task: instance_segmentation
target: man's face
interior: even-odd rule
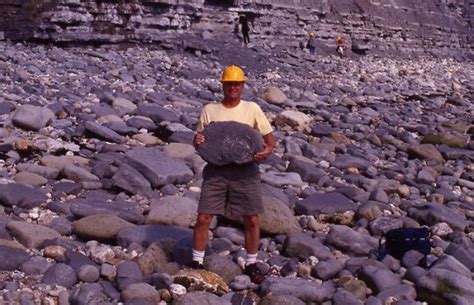
[[[240,99],[240,97],[243,91],[244,83],[245,82],[223,82],[223,86],[224,96],[229,99],[234,100]]]

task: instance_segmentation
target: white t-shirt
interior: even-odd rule
[[[197,132],[202,132],[205,127],[211,122],[234,121],[245,124],[259,131],[262,135],[266,135],[272,132],[273,130],[272,126],[259,106],[255,103],[241,100],[238,105],[232,108],[227,108],[221,103],[210,103],[203,107],[197,127]]]

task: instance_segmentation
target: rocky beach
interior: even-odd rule
[[[29,41],[0,40],[0,304],[43,305],[306,305],[474,305],[474,63],[465,55],[440,57],[440,53],[386,55],[381,48],[367,47],[365,56],[351,49],[341,59],[329,45],[312,56],[299,47],[299,38],[280,46],[264,38],[244,48],[238,35],[217,33],[206,29],[193,33],[168,33],[157,40],[98,44],[94,41]],[[230,215],[217,217],[211,224],[203,271],[188,268],[191,258],[191,241],[205,162],[191,145],[201,107],[223,98],[219,75],[227,64],[241,65],[247,76],[243,99],[257,102],[272,123],[278,144],[270,159],[259,164],[264,192],[264,211],[260,217],[262,231],[257,265],[267,278],[258,286],[242,273],[245,261],[244,236],[241,220]],[[412,249],[399,258],[378,254],[383,235],[394,228],[428,228],[431,247],[428,256]],[[80,7],[75,1],[64,1],[74,8]]]

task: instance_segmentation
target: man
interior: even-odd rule
[[[249,37],[250,28],[248,23],[248,19],[246,15],[240,15],[239,19],[239,23],[241,23],[241,28],[242,30],[243,40],[246,47],[249,42],[250,44],[250,35]]]
[[[337,43],[336,50],[340,57],[341,59],[343,56],[343,55],[345,47],[344,39],[343,39],[342,35],[338,35],[336,39],[336,45]]]
[[[244,101],[240,99],[245,84],[245,75],[241,68],[231,65],[224,70],[221,79],[224,95],[224,99],[219,103],[212,103],[205,106],[201,113],[194,141],[195,147],[201,144],[206,140],[201,132],[209,124],[214,121],[234,121],[248,125],[260,132],[264,141],[264,150],[254,155],[255,161],[245,164],[237,165],[215,166],[207,164],[203,172],[203,182],[201,195],[199,203],[197,221],[194,228],[193,243],[193,260],[192,267],[201,269],[204,258],[204,253],[208,238],[208,227],[215,214],[223,214],[230,210],[234,216],[242,216],[245,233],[245,248],[247,252],[246,266],[244,271],[256,283],[261,282],[264,278],[256,266],[256,262],[260,232],[260,227],[258,215],[263,209],[260,176],[257,161],[263,161],[269,157],[275,145],[275,140],[272,127],[261,109],[256,103]]]
[[[310,55],[315,55],[316,51],[317,42],[315,37],[315,33],[314,32],[310,32],[309,34],[309,38],[307,43],[307,47],[309,50]]]

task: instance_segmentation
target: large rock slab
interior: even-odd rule
[[[289,186],[302,187],[304,183],[298,173],[290,172],[285,172],[269,171],[262,174],[261,177],[262,182],[264,182],[275,187],[283,188],[284,187]]]
[[[284,105],[287,100],[288,99],[284,92],[279,88],[275,86],[269,86],[265,91],[263,97],[264,100],[271,104],[280,105]]]
[[[70,201],[71,205],[70,210],[74,215],[79,218],[98,214],[105,214],[114,215],[119,217],[127,221],[134,223],[143,223],[144,218],[137,204],[133,202],[119,201],[111,202],[99,200],[93,200],[79,199]]]
[[[183,184],[189,182],[193,177],[193,173],[186,165],[183,161],[173,159],[166,154],[155,148],[146,148],[140,147],[129,151],[126,154],[128,164],[136,169],[145,177],[146,177],[153,187],[160,187],[167,184]]]
[[[309,302],[321,303],[331,299],[335,291],[334,285],[330,282],[325,282],[321,284],[303,279],[295,278],[297,279],[287,278],[278,278],[268,277],[261,285],[261,290],[263,294],[271,294],[276,296],[281,295],[287,295],[296,297],[301,300],[308,303]]]
[[[10,271],[17,270],[23,263],[29,259],[29,256],[27,252],[21,249],[7,246],[3,245],[0,245],[0,255],[3,259],[0,260],[0,271]]]
[[[101,139],[103,139],[110,142],[117,143],[124,143],[126,140],[126,138],[117,133],[111,129],[107,127],[93,121],[85,121],[84,126],[88,132]]]
[[[46,202],[47,196],[37,188],[28,186],[21,184],[12,183],[8,184],[0,185],[0,204],[6,206],[18,206],[24,208],[31,208],[39,206],[42,203]]]
[[[114,185],[128,192],[133,194],[137,194],[151,197],[153,194],[152,188],[150,182],[137,170],[133,167],[125,163],[122,163],[117,171],[111,179]]]
[[[190,229],[176,226],[162,225],[141,225],[143,226],[138,226],[126,228],[119,232],[117,236],[117,243],[123,247],[127,247],[133,242],[141,245],[147,247],[155,242],[170,240],[173,242],[176,242],[182,239],[187,238],[192,239],[192,230]]]
[[[27,248],[41,249],[44,242],[50,240],[61,237],[61,235],[56,231],[44,226],[36,224],[33,224],[21,221],[10,221],[6,226],[12,236]]]
[[[60,170],[56,168],[49,167],[35,164],[25,163],[21,163],[17,165],[17,169],[21,171],[28,171],[26,172],[34,173],[46,178],[51,179],[56,179],[60,173]]]
[[[295,213],[305,215],[323,214],[327,214],[342,213],[348,211],[355,211],[358,206],[348,198],[340,193],[336,192],[332,192],[330,193],[314,194],[302,200],[296,202],[295,207]]]
[[[305,260],[311,256],[314,256],[321,260],[327,260],[333,258],[333,256],[329,248],[322,244],[320,240],[317,239],[306,233],[293,233],[289,234],[285,240],[283,247],[283,251],[290,257],[295,257],[299,259]]]
[[[121,295],[123,300],[127,303],[133,303],[133,301],[140,300],[148,301],[151,304],[157,304],[160,300],[160,296],[158,291],[154,287],[149,284],[145,283],[134,283],[136,284],[131,284],[121,291]]]
[[[263,150],[263,138],[254,128],[242,123],[230,121],[224,122],[212,122],[202,131],[206,141],[198,146],[197,151],[204,160],[214,165],[220,166],[230,164],[242,164],[254,161],[254,154]]]
[[[288,172],[294,172],[298,173],[303,181],[310,183],[318,183],[320,178],[327,174],[321,169],[317,167],[316,162],[310,159],[303,156],[292,156],[289,164],[286,170]]]
[[[185,294],[174,301],[173,305],[227,305],[232,305],[232,303],[214,294],[202,291],[194,291]]]
[[[50,285],[56,285],[61,286],[66,288],[70,288],[77,283],[77,277],[76,273],[73,268],[67,265],[62,263],[58,263],[50,267],[44,274],[41,282]]]
[[[288,206],[280,200],[274,197],[263,195],[262,199],[263,201],[263,212],[259,214],[260,226],[261,231],[267,234],[277,235],[278,234],[283,234],[285,235],[294,232],[300,232],[302,229],[297,220]],[[233,218],[231,219],[241,224],[243,224],[242,218]],[[226,215],[226,217],[231,217],[230,215]],[[286,221],[282,221],[283,218]]]
[[[65,177],[76,182],[87,182],[89,181],[94,182],[98,182],[100,179],[89,171],[89,170],[80,166],[78,166],[71,164],[69,164],[64,166],[63,171],[62,171]]]
[[[146,218],[145,224],[163,224],[176,225],[186,227],[190,227],[196,220],[198,203],[192,199],[185,197],[169,196],[158,199],[154,199],[151,204],[151,209]]]
[[[135,225],[131,223],[116,216],[109,214],[94,214],[96,215],[87,216],[76,221],[73,225],[74,233],[79,236],[86,239],[99,240],[115,240],[118,233],[123,229]]]
[[[359,256],[365,256],[378,247],[378,240],[368,235],[363,234],[356,231],[346,226],[340,225],[332,225],[326,239],[327,243],[350,255]]]
[[[418,158],[422,160],[430,160],[440,164],[444,163],[445,161],[443,157],[436,147],[432,144],[413,144],[413,145],[408,146],[407,151],[409,155],[410,156],[414,158]]]
[[[275,125],[284,128],[288,128],[292,130],[304,131],[310,129],[309,125],[312,120],[312,118],[305,113],[293,110],[285,110],[278,114],[274,121]]]
[[[49,108],[30,105],[21,105],[14,114],[12,118],[12,123],[16,126],[29,130],[37,131],[42,128],[46,126],[51,120],[55,118],[54,114]]]
[[[138,106],[137,114],[143,116],[150,118],[154,123],[158,125],[159,123],[164,121],[171,122],[178,122],[180,121],[179,117],[177,113],[169,109],[157,105],[143,104]]]
[[[432,203],[428,203],[419,206],[415,206],[408,208],[408,215],[413,218],[420,222],[424,223],[428,225],[434,225],[438,223],[445,222],[450,225],[450,227],[463,231],[464,231],[467,226],[469,226],[469,222],[464,216],[459,214],[445,206],[438,204]]]
[[[416,281],[416,286],[418,298],[432,304],[468,305],[472,304],[474,297],[474,282],[471,277],[467,277],[463,275],[444,269],[435,268],[430,270]]]
[[[263,195],[263,212],[259,214],[260,224],[261,231],[267,234],[283,234],[285,235],[294,232],[300,232],[302,229],[297,220],[290,209],[286,204],[274,197],[270,197]]]

